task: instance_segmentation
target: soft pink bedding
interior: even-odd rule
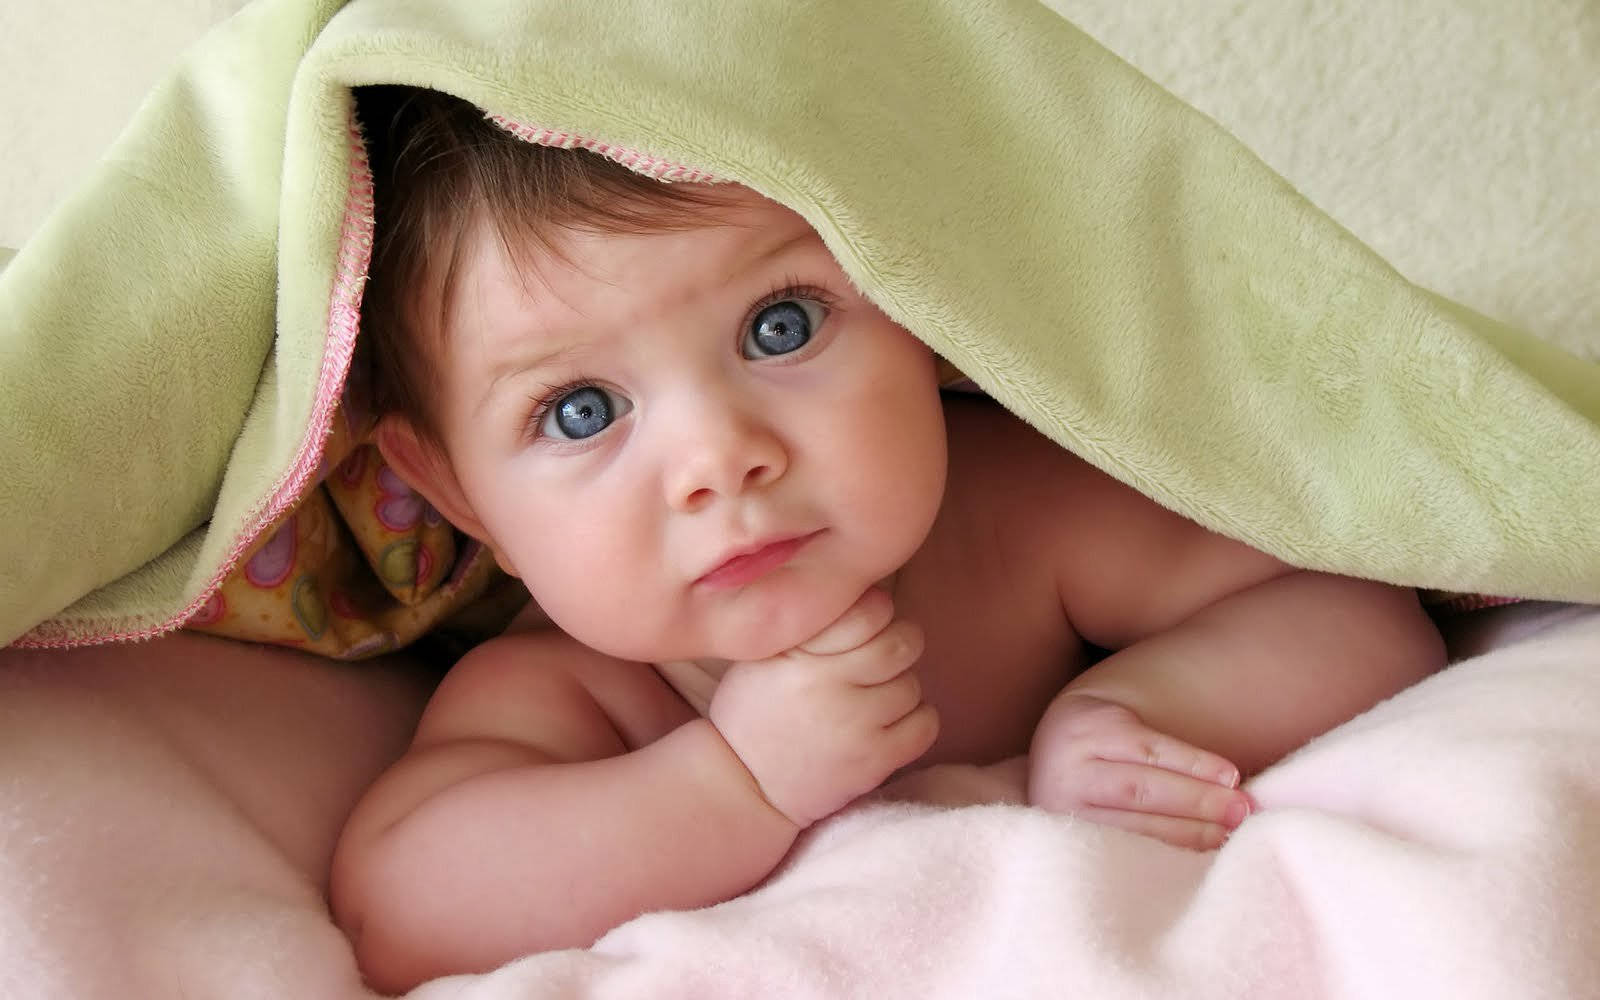
[[[868,803],[819,826],[769,884],[744,898],[697,913],[645,915],[585,950],[533,956],[489,974],[441,980],[413,991],[417,1000],[597,997],[1484,997],[1577,997],[1594,992],[1600,972],[1600,613],[1546,615],[1463,642],[1519,641],[1456,666],[1337,730],[1253,781],[1262,808],[1219,853],[1195,854],[1085,823],[1005,804],[951,805],[1014,795],[1008,774],[956,767],[928,774],[908,788],[945,804]],[[216,670],[213,640],[185,639],[179,659],[106,669],[72,653],[10,656],[0,681],[0,996],[20,998],[364,998],[349,951],[322,909],[320,880],[339,817],[360,786],[402,742],[423,689],[405,677],[306,660],[290,669],[268,659]]]

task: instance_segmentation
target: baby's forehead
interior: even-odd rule
[[[661,315],[738,291],[765,294],[797,269],[838,268],[816,232],[798,214],[747,189],[737,189],[699,215],[696,225],[676,224],[655,230],[643,225],[631,233],[577,224],[538,231],[481,213],[463,231],[452,260],[440,263],[443,281],[435,281],[437,301],[429,304],[427,291],[419,290],[420,320],[435,317],[433,342],[452,346],[463,337],[555,340],[565,343],[584,339],[583,332],[649,324]],[[497,351],[498,344],[478,343],[476,348]]]
[[[692,225],[679,218],[655,227],[647,217],[631,230],[611,225],[590,225],[580,220],[557,226],[524,225],[481,211],[464,230],[445,278],[458,286],[487,285],[507,288],[537,298],[560,290],[551,286],[593,284],[608,298],[625,297],[662,286],[716,283],[782,260],[788,254],[814,249],[826,253],[819,235],[798,214],[747,189],[733,188],[722,202],[698,213]]]

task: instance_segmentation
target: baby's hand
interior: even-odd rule
[[[1238,788],[1239,772],[1229,761],[1148,727],[1134,712],[1119,704],[1096,697],[1069,693],[1057,697],[1034,736],[1027,793],[1032,804],[1151,836],[1179,846],[1205,850],[1218,847],[1251,810],[1250,798]]]
[[[755,779],[768,801],[797,825],[806,827],[880,785],[895,770],[917,759],[932,745],[939,727],[935,709],[923,701],[920,683],[912,668],[924,650],[922,630],[910,622],[894,620],[892,600],[880,590],[871,589],[830,626],[800,646],[766,660],[732,665],[721,680],[707,714]]]

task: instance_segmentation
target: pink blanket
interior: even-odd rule
[[[701,912],[648,915],[614,931],[589,950],[531,956],[488,975],[455,977],[418,987],[414,1000],[598,997],[1397,997],[1579,997],[1600,986],[1600,614],[1588,614],[1451,669],[1321,739],[1252,783],[1262,808],[1220,852],[1203,855],[1013,805],[864,804],[818,827],[767,885],[743,898]],[[29,660],[30,669],[0,671],[0,990],[3,998],[366,998],[321,905],[318,880],[341,806],[394,744],[415,704],[405,690],[308,663],[300,679],[174,674],[166,698],[130,698],[138,678],[73,673],[58,661]],[[915,790],[950,803],[1002,799],[1016,792],[1010,774],[948,767],[919,779]]]

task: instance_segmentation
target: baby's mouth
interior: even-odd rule
[[[820,534],[821,530],[799,535],[768,539],[732,552],[717,565],[694,581],[695,586],[714,590],[729,589],[748,584],[783,566],[796,554]]]

